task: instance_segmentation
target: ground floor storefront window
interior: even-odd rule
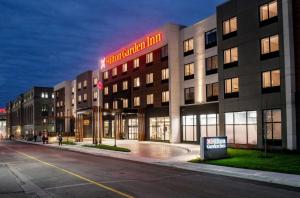
[[[188,142],[193,142],[197,141],[197,116],[195,115],[187,115],[189,116],[184,116],[182,117],[183,129],[183,135],[182,137],[183,141]]]
[[[201,115],[200,116],[200,131],[201,137],[216,137],[218,135],[219,131],[219,115],[217,114],[203,114]]]
[[[104,121],[104,128],[103,133],[105,138],[108,138],[109,136],[109,121]]]
[[[150,140],[165,141],[169,141],[170,139],[170,118],[168,117],[153,117],[149,119],[150,131]]]
[[[256,145],[257,143],[257,112],[255,111],[245,111],[241,112],[231,112],[225,113],[225,132],[228,139],[228,143],[237,144],[243,144]]]
[[[264,128],[263,126],[264,132],[264,138],[268,139],[267,140],[267,144],[270,144],[276,146],[281,146],[282,142],[282,121],[281,110],[279,109],[275,109],[271,110],[264,110],[263,113],[263,120]]]

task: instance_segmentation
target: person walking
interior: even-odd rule
[[[60,133],[58,137],[59,145],[59,146],[63,146],[62,145],[63,138],[61,134]]]
[[[37,142],[37,136],[38,135],[34,134],[34,142]]]
[[[43,133],[42,140],[43,144],[45,144],[46,139],[44,134]]]

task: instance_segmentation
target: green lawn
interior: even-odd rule
[[[262,170],[269,171],[285,173],[296,174],[300,175],[300,154],[291,153],[283,152],[278,152],[268,153],[267,157],[266,159],[263,151],[254,150],[234,149],[228,149],[228,158],[224,159],[203,161],[200,159],[191,160],[190,162],[197,163],[203,163],[215,165],[234,167],[250,169]]]
[[[130,150],[126,148],[121,147],[117,147],[108,145],[104,145],[102,144],[100,145],[96,145],[98,146],[92,145],[83,145],[84,147],[88,147],[101,149],[108,150],[116,151],[125,152],[130,152]]]
[[[69,145],[76,145],[76,143],[71,141],[63,141],[62,144]]]

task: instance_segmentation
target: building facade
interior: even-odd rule
[[[7,108],[7,112],[8,120],[7,127],[10,134],[18,138],[24,138],[28,136],[38,135],[45,131],[49,135],[54,135],[54,121],[53,92],[53,88],[45,87],[34,87],[26,92],[22,94],[13,101],[8,104]]]
[[[6,125],[7,119],[7,113],[5,108],[0,108],[0,138],[4,138],[8,137]]]

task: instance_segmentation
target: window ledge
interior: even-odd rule
[[[259,24],[260,27],[263,27],[271,24],[274,23],[278,22],[278,16],[276,16],[271,18],[270,18],[263,21],[260,21]]]
[[[194,54],[194,50],[192,50],[184,52],[184,56],[188,56]]]
[[[224,40],[237,36],[237,31],[233,31],[235,32],[231,32],[227,34],[223,35],[223,40]]]
[[[238,98],[239,96],[239,92],[234,92],[236,93],[225,93],[224,95],[224,99],[234,98]]]
[[[272,52],[265,54],[261,54],[260,58],[262,59],[260,60],[265,60],[273,58],[279,57],[279,51],[274,51],[276,52]]]
[[[206,75],[210,75],[218,73],[218,69],[213,69],[209,70],[206,70]]]
[[[280,91],[280,86],[278,86],[274,87],[262,88],[262,94],[275,93],[281,92]]]
[[[184,80],[189,80],[194,79],[194,73],[193,75],[185,76],[184,75]]]
[[[236,62],[227,63],[223,65],[224,70],[225,69],[235,67],[239,66],[238,65],[238,61],[234,61]]]

